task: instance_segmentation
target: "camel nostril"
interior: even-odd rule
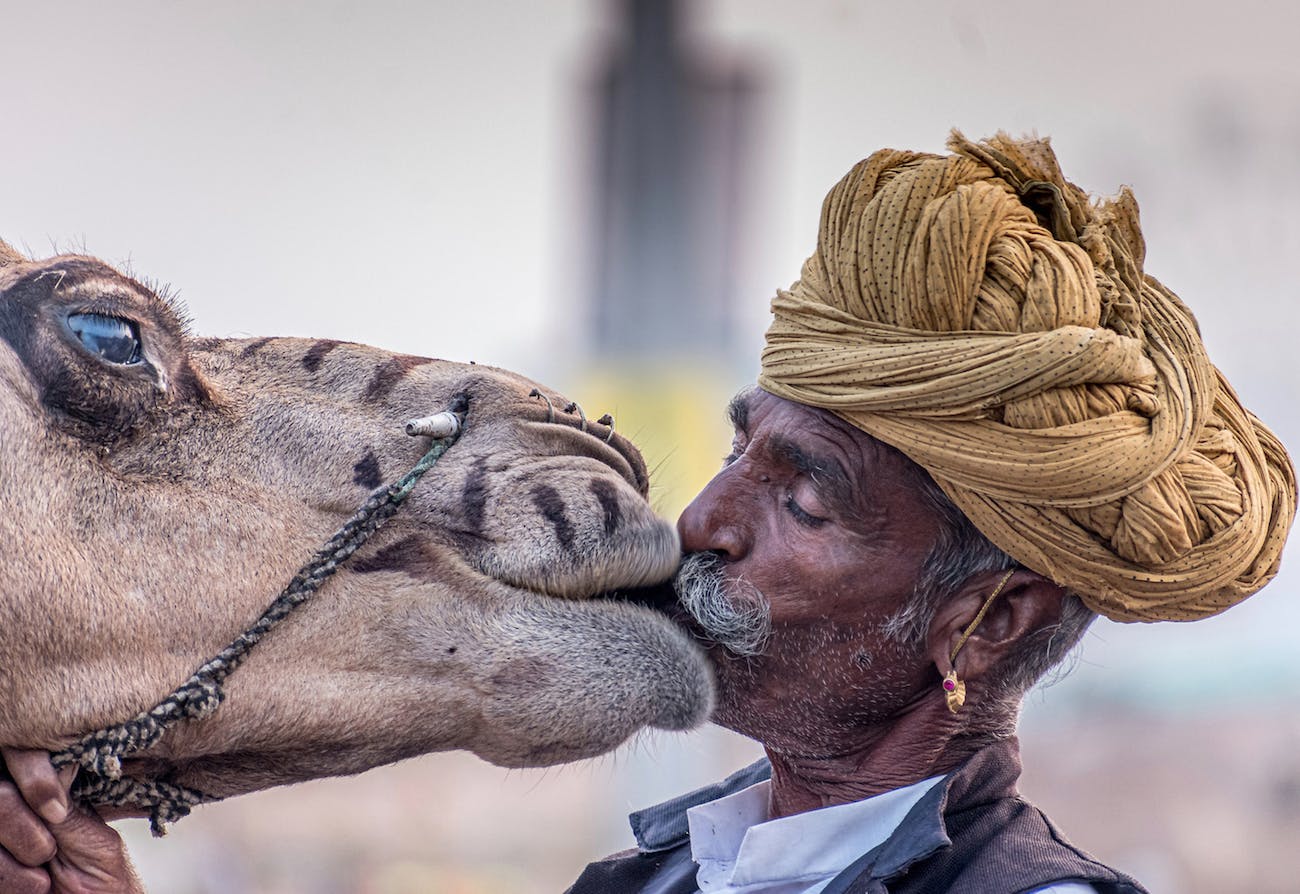
[[[555,413],[554,406],[550,399],[538,389],[534,388],[529,392],[529,397],[534,398],[538,398],[546,403],[548,410],[548,423],[555,423]]]
[[[576,413],[580,419],[579,430],[600,440],[611,448],[625,460],[632,469],[632,477],[631,482],[644,497],[648,491],[648,471],[645,466],[644,460],[635,446],[625,438],[617,436],[614,429],[614,417],[607,413],[595,420],[590,420],[577,402],[571,401],[561,406],[561,412],[568,414]],[[545,402],[548,410],[546,423],[557,423],[556,408],[551,399],[537,388],[533,388],[527,396]],[[597,424],[607,426],[609,430],[603,438],[589,426],[592,421]]]
[[[574,402],[570,402],[564,409],[564,413],[572,413],[576,411],[582,421],[580,427],[583,432],[588,432],[588,421],[586,415],[581,406]]]

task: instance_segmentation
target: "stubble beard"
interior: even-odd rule
[[[856,647],[850,660],[842,648],[845,638],[859,639],[854,632],[834,625],[782,629],[773,637],[770,603],[765,595],[748,580],[726,577],[722,560],[712,553],[688,554],[673,583],[681,607],[694,623],[696,635],[709,644],[718,690],[713,722],[780,750],[830,753],[854,738],[863,725],[880,722],[892,713],[909,684],[905,668],[895,665],[894,655],[878,656]],[[788,681],[807,697],[785,695]],[[821,661],[838,653],[840,661]]]

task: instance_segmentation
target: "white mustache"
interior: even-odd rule
[[[710,639],[735,654],[744,657],[760,656],[766,646],[771,632],[770,606],[766,598],[758,588],[743,579],[727,579],[723,573],[721,560],[713,553],[692,553],[685,558],[674,579],[673,584],[681,604]]]

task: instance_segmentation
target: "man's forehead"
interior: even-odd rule
[[[848,470],[854,477],[882,463],[903,473],[924,476],[924,471],[899,450],[881,441],[829,410],[802,404],[771,394],[754,383],[740,390],[730,401],[727,410],[730,421],[740,432],[750,433],[755,422],[778,410],[797,414],[800,422],[798,429],[799,434],[806,435],[809,441],[820,441],[837,446],[847,454],[859,460],[846,463]],[[809,444],[809,448],[819,453],[813,445]]]
[[[761,391],[757,385],[751,384],[743,388],[734,395],[728,403],[727,412],[728,418],[735,427],[743,431],[748,431],[749,424],[750,407],[756,393]]]
[[[875,439],[829,410],[798,403],[769,393],[757,385],[749,385],[739,391],[729,402],[727,413],[730,420],[739,429],[747,431],[756,416],[766,416],[773,412],[795,414],[804,426],[810,428],[826,428],[820,434],[831,436],[837,431],[841,436],[836,440],[847,441],[875,442]]]

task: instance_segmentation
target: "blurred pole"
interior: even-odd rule
[[[617,32],[598,58],[590,89],[595,161],[592,224],[585,256],[590,259],[583,353],[592,366],[581,374],[583,401],[614,413],[620,431],[635,438],[654,471],[651,499],[662,513],[673,517],[713,474],[730,438],[721,414],[729,394],[753,375],[759,345],[739,345],[736,333],[737,272],[746,261],[747,231],[754,223],[753,147],[763,79],[757,66],[734,51],[707,42],[691,31],[687,5],[669,0],[617,0]]]
[[[590,324],[597,349],[603,357],[635,362],[709,358],[725,367],[737,361],[733,312],[746,197],[753,185],[749,182],[753,120],[760,82],[754,68],[737,59],[696,51],[688,39],[682,6],[673,0],[619,0],[621,32],[597,75],[594,98],[598,164]]]

